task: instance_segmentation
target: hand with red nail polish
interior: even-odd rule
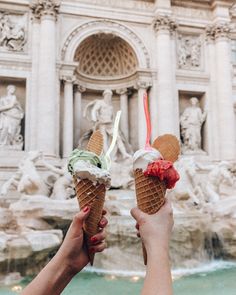
[[[27,287],[23,291],[22,295],[45,295],[43,294],[59,295],[70,281],[72,277],[84,268],[89,262],[88,254],[84,242],[84,237],[83,226],[84,222],[89,215],[90,209],[89,207],[84,207],[79,213],[75,215],[64,240],[58,252],[49,263]],[[103,216],[99,223],[100,232],[90,239],[91,246],[88,248],[89,252],[94,253],[103,251],[106,247],[104,240],[106,236],[104,229],[107,224],[107,220],[104,216],[106,212],[104,209]]]

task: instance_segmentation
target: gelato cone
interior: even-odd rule
[[[178,159],[179,149],[176,145],[176,141],[179,146],[178,140],[173,140],[172,135],[169,138],[169,134],[167,137],[161,138],[161,145],[156,139],[155,141],[161,148],[157,151],[152,148],[148,150],[139,150],[134,154],[133,161],[135,182],[135,186],[137,202],[138,208],[142,211],[148,214],[154,214],[164,205],[165,201],[165,196],[167,188],[172,188],[175,184],[179,177],[178,172],[174,169],[173,164],[170,159]],[[143,244],[143,252],[144,264],[147,265],[147,253]],[[167,142],[171,137],[171,143]],[[172,147],[172,143],[173,141],[175,146]],[[167,141],[165,146],[165,140]],[[169,150],[171,146],[171,151]]]
[[[79,204],[81,210],[88,205],[90,208],[90,213],[84,224],[84,230],[87,248],[90,244],[90,238],[99,232],[99,228],[98,224],[102,217],[102,214],[105,198],[106,187],[110,187],[110,175],[106,168],[105,162],[100,155],[103,149],[103,138],[100,132],[96,130],[91,137],[87,147],[87,151],[74,150],[71,156],[68,167],[70,172],[72,173],[75,185],[76,194]],[[89,253],[90,264],[93,265],[94,258],[94,254]]]

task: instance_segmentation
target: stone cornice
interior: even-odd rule
[[[40,19],[43,16],[47,15],[51,16],[56,17],[59,12],[60,5],[60,1],[58,0],[33,0],[30,5],[30,8],[33,14],[36,19]]]
[[[230,27],[229,23],[218,23],[211,25],[206,28],[206,36],[208,41],[211,40],[215,40],[219,38],[229,38],[229,35],[231,31],[231,27]]]
[[[174,32],[175,31],[177,27],[177,23],[175,22],[173,18],[168,15],[157,15],[154,20],[153,25],[154,30],[157,32],[161,30],[166,30],[172,32]]]

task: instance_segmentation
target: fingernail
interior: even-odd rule
[[[89,208],[88,206],[87,206],[83,208],[83,212],[85,213],[88,212]]]
[[[105,219],[104,221],[103,219],[100,223],[101,225],[105,225],[106,223]]]
[[[95,237],[91,237],[90,241],[91,239],[91,243],[92,241],[94,243],[98,241],[99,240]]]

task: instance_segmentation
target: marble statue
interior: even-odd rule
[[[202,189],[201,184],[201,180],[198,174],[199,166],[197,162],[195,161],[194,157],[181,157],[176,164],[176,167],[180,175],[180,180],[176,184],[174,189],[169,193],[173,201],[175,208],[182,209],[190,207],[202,208],[205,202],[205,195]]]
[[[198,106],[199,102],[197,98],[196,97],[192,97],[191,99],[190,97],[191,106],[187,107],[184,111],[180,117],[180,121],[181,135],[183,143],[183,151],[186,153],[196,153],[203,152],[201,149],[201,128],[206,118],[206,111],[202,112],[201,108]]]
[[[47,162],[46,162],[43,158],[42,163],[46,168],[52,172],[57,175],[57,178],[53,185],[53,188],[52,193],[50,196],[51,199],[63,200],[70,199],[70,198],[75,196],[75,192],[73,187],[73,180],[71,174],[68,172],[67,163],[61,168],[58,168],[54,166]]]
[[[9,149],[22,149],[23,143],[23,136],[20,134],[21,130],[21,122],[24,116],[24,113],[20,105],[20,104],[15,95],[16,87],[13,85],[8,85],[7,90],[7,95],[0,98],[0,148],[8,150]]]
[[[222,184],[225,184],[229,186],[233,186],[234,184],[234,178],[230,170],[230,166],[229,162],[224,161],[220,161],[217,165],[201,165],[201,169],[204,170],[208,170],[207,180],[203,181],[201,185],[202,185],[202,189],[204,190],[206,198],[206,201],[210,203],[215,203],[221,200],[221,192],[220,188]]]
[[[107,151],[111,141],[113,133],[113,116],[112,95],[112,91],[108,89],[103,92],[103,100],[97,99],[91,102],[85,107],[84,111],[84,115],[88,120],[93,122],[94,124],[93,130],[100,130],[103,136],[104,140],[104,151]],[[117,160],[130,158],[131,156],[127,150],[125,138],[122,135],[118,135],[116,147],[113,153],[113,158],[115,161]]]
[[[35,164],[38,160],[42,158],[42,153],[38,151],[30,151],[27,155],[19,164],[18,169],[12,177],[2,185],[0,192],[0,196],[6,196],[10,189],[15,189],[22,195],[48,195],[49,191],[49,187],[39,174],[36,168]]]
[[[23,51],[26,40],[26,35],[24,26],[19,22],[20,23],[12,23],[8,14],[0,14],[0,47],[6,48],[6,49],[14,51]]]

